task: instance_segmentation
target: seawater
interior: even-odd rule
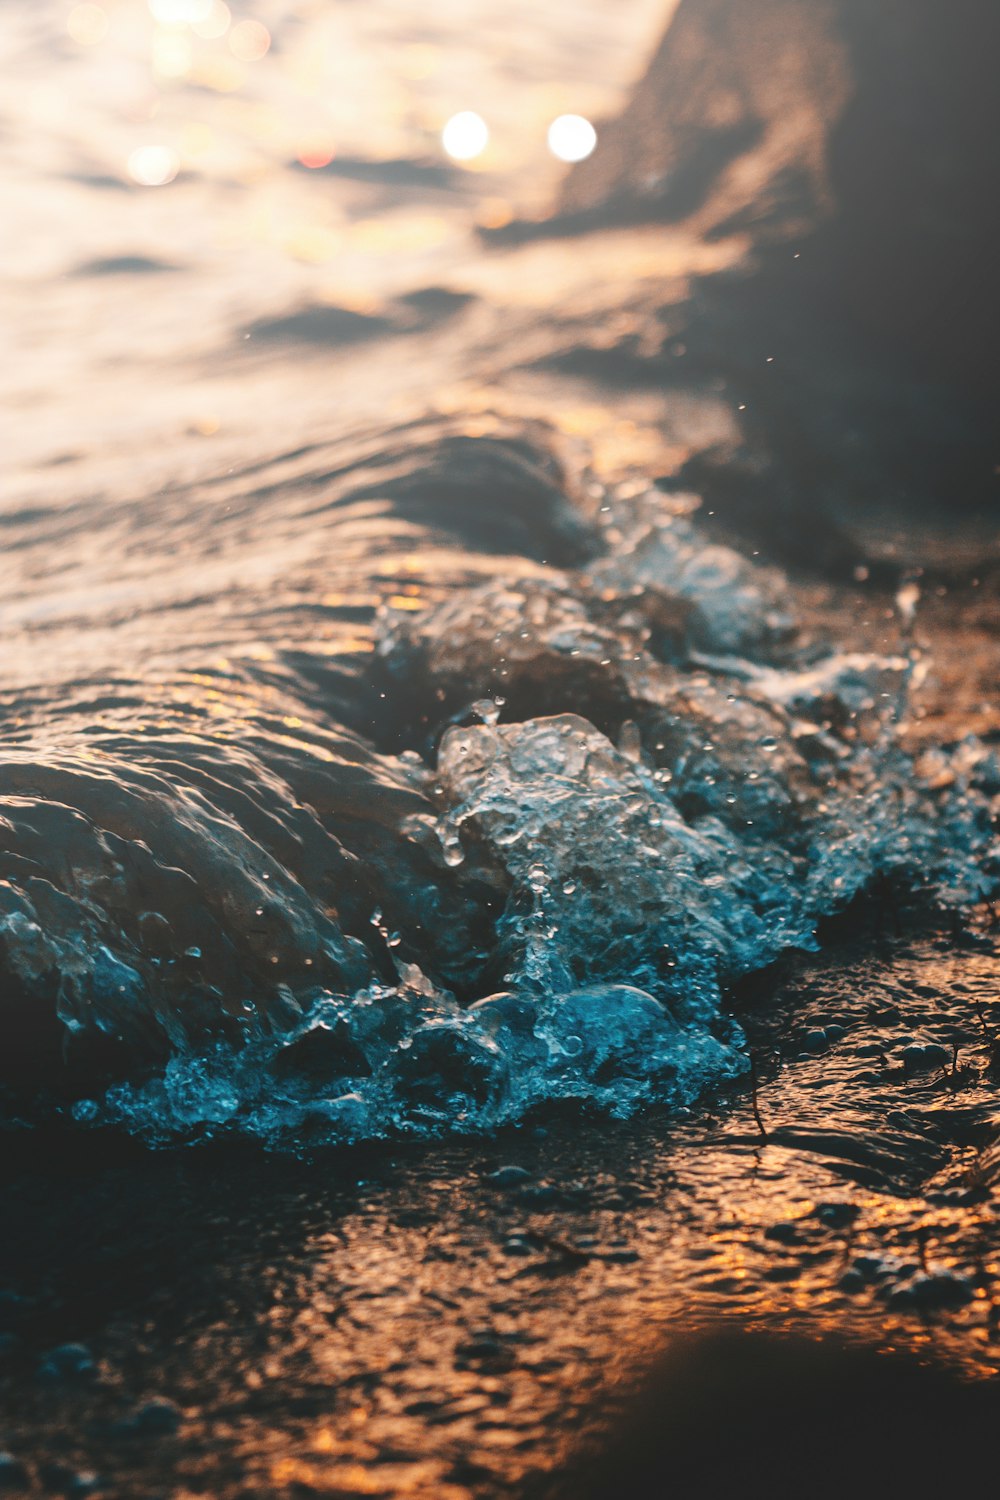
[[[699,531],[695,500],[648,484],[605,485],[561,465],[545,434],[478,438],[428,423],[392,454],[363,450],[314,491],[299,480],[267,501],[286,553],[299,527],[334,550],[341,531],[374,573],[382,537],[406,536],[408,589],[369,609],[367,637],[349,601],[332,603],[340,651],[310,637],[321,595],[283,582],[283,644],[133,678],[124,673],[8,696],[0,729],[0,928],[9,1050],[7,1114],[22,1121],[55,1112],[84,1128],[113,1123],[157,1142],[239,1131],[276,1145],[493,1129],[553,1100],[574,1100],[620,1117],[653,1100],[681,1104],[748,1066],[740,1028],[726,1012],[726,988],[790,950],[815,948],[818,923],[876,887],[911,893],[932,908],[965,912],[995,889],[999,855],[990,816],[1000,784],[997,755],[972,737],[914,765],[901,741],[912,685],[928,667],[918,648],[883,656],[844,650],[801,629],[792,582]],[[178,516],[146,515],[149,529],[177,526]],[[212,604],[221,617],[240,594],[236,590]],[[378,530],[364,527],[378,494]]]

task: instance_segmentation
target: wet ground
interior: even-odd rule
[[[4,1172],[4,1413],[9,1445],[39,1490],[112,1496],[517,1495],[612,1418],[665,1340],[715,1325],[835,1335],[884,1349],[908,1349],[971,1378],[994,1377],[1000,1362],[1000,1268],[995,1197],[997,958],[986,937],[957,951],[950,936],[896,937],[870,929],[864,941],[833,941],[825,958],[791,965],[740,1006],[759,1068],[756,1121],[747,1087],[710,1099],[679,1118],[650,1115],[627,1124],[541,1117],[499,1138],[416,1150],[321,1154],[309,1161],[223,1149],[156,1153],[94,1140],[8,1141]]]

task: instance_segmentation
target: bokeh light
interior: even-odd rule
[[[191,23],[192,29],[201,39],[214,40],[222,37],[229,28],[232,19],[230,9],[224,0],[212,0],[207,14],[202,18]]]
[[[548,131],[548,145],[553,154],[561,160],[569,163],[581,161],[592,153],[597,143],[597,133],[591,122],[581,115],[566,114],[558,117],[551,124]]]
[[[213,8],[213,0],[148,0],[148,7],[154,19],[161,24],[174,26],[193,25],[206,21]]]
[[[334,143],[327,137],[318,135],[313,137],[303,138],[298,144],[296,154],[297,159],[302,166],[313,169],[317,169],[327,166],[332,160],[335,153]]]
[[[265,56],[271,46],[271,37],[266,27],[258,21],[246,19],[236,23],[229,35],[229,47],[233,54],[239,61],[246,62],[258,61]]]
[[[489,130],[481,116],[472,111],[462,111],[451,117],[447,122],[442,132],[442,144],[447,154],[456,160],[463,161],[470,160],[480,155],[485,149],[489,140]]]
[[[165,30],[155,33],[152,43],[152,64],[154,72],[159,76],[165,78],[184,78],[190,73],[193,56],[191,42],[184,34],[169,30]]]
[[[108,15],[100,5],[89,3],[82,3],[73,7],[67,18],[66,26],[70,37],[81,46],[92,46],[103,40],[108,30]]]
[[[163,186],[173,181],[180,169],[180,160],[178,154],[171,147],[163,145],[147,145],[134,149],[128,159],[128,172],[134,181],[143,186]]]

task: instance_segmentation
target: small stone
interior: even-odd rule
[[[826,1051],[829,1045],[828,1033],[822,1029],[817,1029],[809,1032],[804,1039],[803,1045],[807,1051],[813,1054],[818,1054]]]
[[[947,1048],[937,1043],[929,1043],[925,1045],[914,1044],[904,1047],[902,1054],[903,1065],[908,1072],[925,1071],[940,1068],[949,1062],[950,1054]]]
[[[793,1221],[783,1221],[768,1226],[764,1232],[765,1238],[784,1244],[794,1244],[800,1241],[801,1235],[799,1226]]]
[[[855,1205],[840,1201],[833,1201],[818,1205],[816,1215],[824,1225],[832,1229],[842,1229],[847,1227],[855,1221],[860,1211]]]
[[[101,1487],[101,1477],[92,1471],[82,1470],[71,1476],[68,1482],[66,1492],[70,1497],[89,1495]]]
[[[183,1417],[181,1410],[174,1402],[165,1397],[153,1397],[138,1408],[134,1415],[133,1424],[136,1432],[164,1434],[175,1432],[181,1424]]]
[[[91,1378],[95,1371],[95,1363],[91,1352],[85,1345],[77,1343],[69,1343],[52,1349],[43,1357],[38,1370],[39,1378],[47,1380],[79,1380]]]
[[[532,1179],[532,1174],[524,1168],[516,1165],[506,1165],[488,1174],[487,1180],[497,1187],[506,1188],[517,1186]]]

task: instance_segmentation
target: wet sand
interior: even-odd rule
[[[8,1138],[4,1171],[4,1403],[6,1441],[34,1478],[75,1494],[72,1475],[96,1475],[106,1496],[482,1495],[521,1494],[629,1408],[644,1372],[672,1338],[716,1327],[836,1337],[885,1350],[908,1350],[967,1379],[995,1378],[1000,1358],[1000,1295],[995,1196],[997,1109],[988,1038],[997,1022],[997,958],[987,938],[957,951],[951,936],[893,937],[871,925],[863,937],[832,942],[822,959],[795,962],[743,997],[740,1009],[758,1064],[762,1140],[745,1084],[675,1117],[652,1114],[628,1123],[544,1115],[498,1138],[402,1150],[322,1151],[307,1161],[224,1147],[154,1153],[98,1137]]]

